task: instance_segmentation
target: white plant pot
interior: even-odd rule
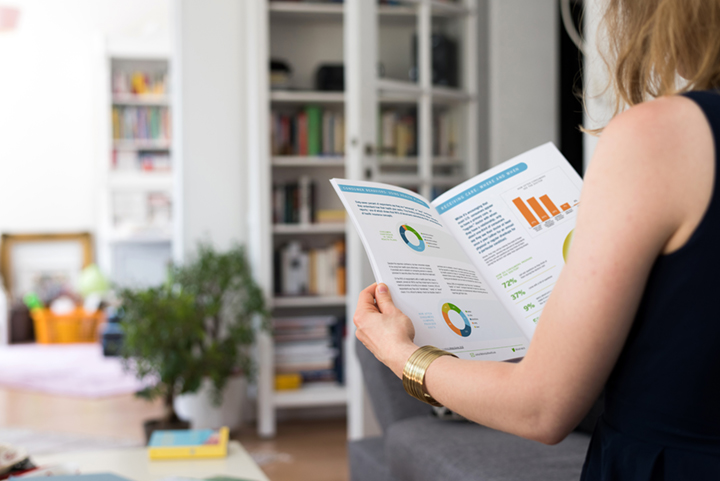
[[[191,429],[217,429],[227,425],[231,430],[240,426],[242,419],[242,408],[247,388],[247,378],[243,376],[232,376],[228,381],[224,390],[221,404],[217,406],[213,403],[212,382],[208,379],[204,379],[200,389],[195,393],[180,395],[174,401],[174,408],[179,418],[191,423]]]

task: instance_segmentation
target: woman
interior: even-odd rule
[[[358,338],[399,377],[416,369],[415,388],[476,423],[549,444],[559,443],[575,427],[605,386],[607,407],[595,430],[583,471],[584,480],[720,479],[720,325],[715,290],[720,283],[720,194],[716,193],[719,173],[720,115],[720,73],[720,0],[610,0],[604,19],[614,63],[612,84],[618,99],[616,114],[626,105],[631,108],[615,116],[603,132],[585,179],[571,255],[543,312],[525,359],[518,364],[483,361],[469,361],[441,355],[420,369],[412,322],[394,306],[386,285],[373,285],[362,291],[354,320]],[[684,86],[678,89],[677,74],[684,78]]]

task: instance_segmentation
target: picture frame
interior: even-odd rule
[[[77,232],[75,233],[50,233],[4,234],[0,237],[0,270],[6,291],[14,299],[19,299],[29,290],[34,290],[37,283],[50,281],[56,284],[66,284],[70,288],[74,287],[82,270],[93,262],[94,258],[92,236],[89,232]]]

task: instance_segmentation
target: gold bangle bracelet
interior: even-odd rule
[[[417,349],[409,358],[406,363],[403,370],[403,385],[407,393],[416,398],[432,406],[441,407],[442,405],[435,400],[427,391],[424,383],[425,373],[430,364],[438,358],[446,355],[458,357],[451,353],[432,346],[424,346]]]

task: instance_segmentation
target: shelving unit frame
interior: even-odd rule
[[[350,225],[279,226],[271,223],[271,195],[274,170],[303,168],[332,177],[383,181],[416,188],[429,198],[434,187],[451,187],[477,173],[479,164],[475,133],[478,129],[477,94],[477,33],[476,0],[460,0],[454,3],[435,0],[407,0],[398,5],[380,5],[368,0],[347,0],[343,3],[307,3],[254,0],[248,4],[247,29],[249,71],[254,72],[248,82],[249,148],[249,195],[253,209],[250,215],[250,252],[256,275],[267,294],[271,307],[286,309],[313,307],[345,306],[346,320],[351,321],[358,293],[373,279],[361,242]],[[270,91],[268,65],[270,56],[271,22],[272,17],[302,21],[342,22],[343,32],[343,61],[345,68],[345,92],[317,92],[308,90]],[[273,245],[278,236],[342,235],[346,238],[347,296],[323,298],[273,298]],[[270,335],[262,334],[258,344],[259,375],[258,380],[258,433],[265,437],[274,436],[276,411],[281,408],[323,406],[348,404],[348,437],[354,440],[363,436],[366,422],[362,378],[355,354],[354,325],[348,321],[345,349],[345,386],[313,386],[293,392],[274,392],[273,344]],[[272,105],[278,103],[293,104],[337,105],[345,111],[345,156],[332,158],[298,158],[271,156],[269,122]],[[377,77],[379,30],[397,24],[414,26],[418,34],[419,82]],[[378,112],[381,106],[395,103],[417,106],[418,154],[411,158],[382,157],[376,154]],[[459,63],[461,88],[454,88],[431,85],[431,35],[434,17],[459,24]],[[460,122],[460,152],[452,157],[433,156],[433,109],[437,106],[458,110]],[[416,167],[412,173],[384,173],[384,167]],[[441,167],[457,168],[452,175],[437,175],[436,170]]]
[[[115,192],[163,192],[168,194],[175,200],[176,173],[171,165],[171,171],[146,172],[141,170],[133,171],[118,171],[112,168],[112,151],[167,151],[172,154],[172,139],[114,139],[112,135],[111,111],[114,106],[131,107],[172,107],[169,93],[140,95],[112,93],[112,73],[114,64],[134,65],[138,66],[144,63],[155,66],[161,65],[169,71],[171,64],[171,54],[169,50],[154,48],[128,50],[106,47],[102,82],[105,87],[103,97],[105,101],[100,108],[99,115],[108,139],[102,142],[104,154],[100,159],[99,173],[98,226],[97,233],[98,261],[102,270],[114,279],[118,271],[117,249],[139,249],[146,248],[152,251],[152,256],[157,256],[159,247],[165,249],[167,260],[171,259],[175,232],[143,232],[129,235],[118,232],[113,225],[114,206],[112,197]]]

